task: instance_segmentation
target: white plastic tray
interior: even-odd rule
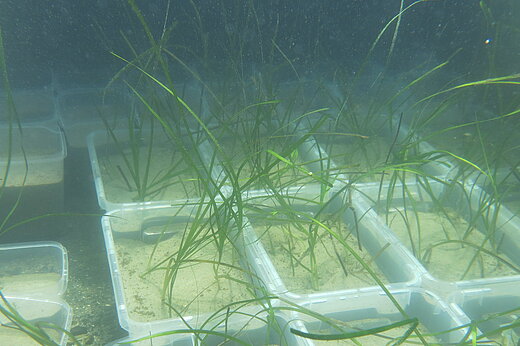
[[[54,299],[63,296],[67,287],[68,277],[68,259],[67,250],[60,244],[56,242],[34,242],[7,244],[0,245],[0,288],[5,295],[20,297],[28,297],[46,299]]]
[[[66,346],[68,337],[62,330],[69,330],[72,322],[72,311],[69,305],[65,302],[44,300],[6,296],[7,301],[25,320],[36,325],[41,323],[43,329],[51,338],[55,343],[61,346]],[[35,343],[32,338],[20,331],[6,327],[0,326],[0,344],[5,345],[22,345]],[[0,314],[0,323],[9,326],[11,323],[4,315]],[[0,303],[4,308],[8,309],[3,301]],[[51,328],[47,327],[50,323]]]
[[[56,126],[48,127],[37,125],[22,125],[21,131],[17,126],[13,126],[11,130],[6,126],[0,126],[0,174],[3,178],[9,162],[9,172],[6,186],[11,187],[44,185],[62,183],[64,178],[64,160],[67,154],[67,149],[63,133]],[[11,148],[9,156],[9,132],[12,132]]]
[[[390,284],[411,286],[418,284],[421,277],[426,274],[425,269],[406,251],[383,223],[361,198],[352,200],[351,208],[343,208],[348,201],[343,192],[339,192],[333,189],[329,193],[332,199],[329,208],[337,208],[341,210],[342,221],[351,229],[357,229],[360,235],[361,253],[369,257],[374,256],[374,268],[378,268],[383,275],[380,279]],[[332,291],[314,291],[310,293],[292,292],[284,284],[292,279],[282,277],[266,251],[258,234],[264,232],[262,229],[255,229],[255,222],[251,221],[244,231],[246,250],[249,261],[255,264],[257,274],[267,286],[266,289],[270,292],[296,302],[300,302],[325,295],[329,295]],[[297,211],[299,207],[306,211],[312,210],[312,206],[302,204],[298,206],[299,201],[317,198],[320,194],[320,186],[312,185],[307,185],[302,187],[288,189],[281,194],[288,196],[289,202]],[[249,203],[253,203],[259,208],[265,208],[265,213],[276,213],[275,203],[267,191],[249,191],[243,199]],[[366,286],[343,288],[339,287],[333,290],[337,294],[352,291]],[[354,222],[353,209],[358,220]],[[245,215],[253,215],[246,211]],[[377,285],[374,280],[373,285]]]
[[[17,120],[24,124],[36,124],[55,125],[58,120],[56,100],[55,92],[52,87],[44,87],[46,88],[34,89],[16,89],[12,91],[13,100],[16,108],[16,112],[18,119],[11,119],[12,123],[16,124]],[[9,118],[6,112],[8,99],[4,92],[0,98],[0,125],[4,126],[9,124]]]
[[[106,191],[110,188],[108,176],[108,172],[102,166],[100,158],[100,151],[109,148],[115,153],[119,153],[110,135],[106,130],[92,132],[88,137],[88,149],[92,168],[99,206],[103,209],[108,211],[127,208],[131,208],[136,206],[157,205],[167,204],[176,201],[184,203],[197,197],[195,196],[188,196],[180,189],[178,198],[159,197],[154,197],[142,202],[133,200],[125,194],[121,197],[116,197],[112,196]],[[205,154],[208,144],[207,142],[202,142],[197,150],[201,153],[202,165],[210,161]],[[113,132],[122,143],[129,138],[129,130],[118,130]],[[169,140],[165,134],[160,130],[156,130],[155,139],[155,143],[162,141],[166,144]],[[164,158],[152,153],[154,162],[160,162],[163,160],[171,160],[171,158]],[[162,167],[154,173],[161,172],[165,172],[169,161],[167,161],[166,166]],[[123,182],[119,182],[119,191],[127,189]],[[120,178],[120,172],[115,171],[110,173]],[[166,181],[161,191],[166,191],[168,186]],[[125,164],[121,162],[120,169],[126,169]],[[171,182],[176,183],[176,177],[171,177]],[[146,129],[142,131],[149,133]],[[131,154],[125,153],[128,157]],[[155,177],[151,176],[150,181]],[[171,148],[175,147],[172,143]],[[146,161],[141,163],[145,165]],[[164,147],[163,149],[170,147]]]

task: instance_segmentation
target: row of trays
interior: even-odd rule
[[[173,184],[148,200],[138,202],[123,178],[125,165],[118,149],[114,153],[111,134],[104,131],[89,136],[89,149],[100,207],[108,211],[102,221],[121,327],[130,332],[129,341],[167,331],[153,342],[168,344],[216,340],[224,334],[254,343],[262,338],[259,344],[283,342],[296,345],[321,344],[311,336],[369,329],[414,317],[421,323],[419,330],[432,342],[458,342],[469,336],[471,321],[479,321],[478,332],[482,339],[489,337],[498,342],[512,342],[519,337],[510,327],[495,335],[485,334],[515,322],[520,294],[514,288],[520,279],[519,272],[520,220],[505,207],[493,203],[486,191],[472,180],[454,181],[453,165],[450,161],[432,162],[425,168],[429,177],[392,182],[385,180],[352,182],[352,176],[341,172],[346,164],[324,159],[332,146],[320,146],[312,137],[299,144],[296,159],[304,163],[291,174],[305,173],[303,178],[278,178],[280,188],[246,190],[241,195],[243,209],[225,207],[226,197],[211,203],[190,192],[198,190],[188,183]],[[221,190],[222,196],[232,196],[236,181],[228,177],[225,163],[218,162],[211,142],[200,141],[193,154],[210,168],[205,171]],[[234,210],[243,217],[228,224],[231,247],[214,248],[211,231],[224,227],[210,213],[200,219],[200,210],[205,204],[212,211]],[[158,148],[160,161],[182,165],[183,157],[172,158]],[[192,246],[186,242],[187,233],[204,240]],[[191,181],[183,168],[171,176]],[[196,252],[195,256],[183,257],[173,248]],[[323,161],[327,164],[329,184],[323,184]],[[409,326],[403,326],[388,337],[402,336]],[[175,263],[181,263],[174,272],[167,270]],[[117,138],[125,144],[125,131]],[[154,135],[154,144],[161,143],[160,136]],[[422,150],[429,150],[428,143],[422,143]],[[229,314],[229,307],[236,307],[235,314]],[[106,183],[119,179],[113,187]],[[165,148],[170,144],[165,136]],[[237,158],[231,151],[228,157]]]
[[[193,226],[201,201],[199,179],[211,178],[224,196],[230,196],[247,171],[238,180],[229,178],[226,163],[241,158],[234,150],[243,145],[234,138],[222,138],[220,151],[209,141],[187,138],[175,143],[162,131],[140,130],[135,138],[128,129],[109,132],[104,127],[125,128],[134,106],[123,92],[103,93],[95,87],[56,93],[49,89],[43,92],[24,91],[15,95],[27,136],[49,144],[47,152],[28,157],[30,173],[60,166],[60,171],[48,175],[63,180],[63,162],[67,148],[88,145],[99,204],[107,213],[102,221],[121,327],[129,331],[131,340],[174,330],[178,332],[153,339],[153,344],[195,344],[202,340],[210,344],[221,342],[224,334],[252,344],[273,344],[310,345],[322,342],[300,336],[335,334],[369,329],[414,317],[421,323],[419,329],[430,342],[458,342],[469,336],[473,320],[482,336],[504,344],[518,342],[518,328],[503,328],[517,322],[520,301],[518,269],[520,265],[520,219],[504,205],[495,204],[486,191],[482,176],[460,181],[454,163],[441,158],[422,167],[431,178],[392,183],[376,176],[359,177],[350,160],[360,153],[344,142],[329,141],[325,133],[299,143],[296,156],[287,156],[294,166],[282,161],[291,177],[270,176],[279,183],[273,192],[253,184],[241,195],[247,207],[239,224],[231,225],[233,248],[213,249],[209,240],[196,255],[197,263],[183,267],[175,286],[165,281],[164,258],[173,261],[172,250],[180,247],[183,235],[191,231],[207,237],[211,224],[198,228]],[[28,320],[50,322],[64,329],[70,328],[71,310],[62,298],[67,284],[67,257],[65,249],[55,242],[2,245],[0,249],[0,287],[8,302]],[[386,153],[396,129],[394,124],[385,141],[370,143],[361,159],[379,161]],[[324,259],[313,255],[313,264],[302,262],[308,259],[308,239],[302,234],[316,232],[313,250],[326,253]],[[148,167],[150,177],[140,189],[132,185],[143,183],[142,174],[135,180],[138,164]],[[11,170],[25,170],[25,159],[14,157]],[[391,338],[403,335],[410,326],[406,325],[384,335]],[[378,344],[389,341],[379,335],[358,340]],[[0,339],[14,340],[9,328],[1,328]],[[153,157],[148,162],[146,154],[150,138],[154,139]],[[192,172],[185,162],[191,154],[198,169]],[[428,143],[422,141],[417,149],[423,152],[434,151]],[[53,335],[59,345],[67,342],[64,333]],[[274,151],[260,159],[275,159],[283,152]],[[281,204],[280,196],[291,204],[291,212]],[[218,260],[228,265],[219,267],[207,264]],[[403,125],[398,132],[402,138],[407,134]],[[501,328],[505,330],[494,335],[485,334]],[[61,123],[62,131],[54,130],[56,122]],[[368,265],[368,269],[359,265],[359,258]],[[236,313],[230,314],[226,307],[233,306]],[[103,123],[99,114],[109,115]],[[172,150],[180,145],[189,150]],[[149,339],[134,343],[150,344]],[[336,215],[332,221],[323,215]],[[165,308],[165,302],[176,309]]]

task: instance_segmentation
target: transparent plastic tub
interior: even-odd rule
[[[465,184],[444,182],[426,179],[415,183],[388,185],[371,184],[355,185],[360,194],[365,197],[370,208],[376,210],[381,218],[417,260],[429,270],[430,277],[425,277],[425,282],[440,281],[451,282],[520,275],[520,218],[512,213],[503,205],[495,204],[488,194],[472,182]],[[435,291],[433,287],[427,287]]]
[[[177,274],[171,302],[180,313],[181,317],[168,309],[163,300],[164,270],[148,270],[164,260],[168,262],[168,258],[179,250],[183,235],[190,230],[197,204],[181,207],[173,207],[168,205],[128,208],[110,212],[102,218],[102,224],[120,325],[133,336],[143,336],[175,329],[185,329],[187,323],[194,328],[220,322],[220,316],[213,314],[228,304],[244,300],[255,302],[255,294],[251,290],[254,283],[250,277],[254,264],[243,263],[243,254],[232,246],[225,247],[221,258],[216,258],[218,253],[212,246],[212,241],[198,249],[188,260],[186,270],[181,268]],[[216,269],[210,264],[216,261],[223,264]],[[226,312],[225,308],[219,312]]]
[[[127,93],[120,90],[97,88],[94,87],[90,88],[82,88],[66,89],[61,91],[58,98],[58,108],[60,121],[64,129],[69,145],[73,148],[87,148],[87,136],[94,131],[106,129],[105,122],[101,119],[105,118],[107,124],[112,128],[124,128],[128,127],[128,118],[130,117],[132,109],[132,101]]]
[[[0,127],[0,175],[2,180],[7,173],[6,181],[0,181],[2,196],[0,200],[0,220],[7,220],[5,228],[20,224],[1,236],[0,242],[11,242],[45,240],[55,236],[60,231],[52,221],[52,217],[40,217],[47,214],[62,213],[64,208],[64,163],[67,153],[67,149],[63,133],[55,129],[41,126],[23,125],[23,129],[4,127]],[[34,218],[32,222],[25,222],[31,218]],[[10,130],[12,134],[11,141],[9,136]]]
[[[495,279],[482,280],[471,282],[465,282],[457,284],[460,291],[452,295],[449,299],[451,303],[456,305],[474,321],[482,333],[481,337],[502,345],[517,345],[520,340],[520,292],[518,288],[520,287],[520,278],[501,278]]]
[[[117,139],[117,145],[108,131],[104,130],[91,133],[88,138],[88,149],[92,168],[99,206],[103,209],[108,211],[142,205],[166,204],[175,201],[184,202],[198,197],[199,173],[207,171],[203,166],[209,163],[210,159],[206,156],[208,142],[197,143],[198,148],[191,148],[190,143],[185,144],[189,154],[194,159],[191,164],[186,163],[185,157],[181,152],[174,149],[177,145],[175,141],[171,139],[161,130],[155,130],[150,162],[148,160],[150,131],[143,130],[143,137],[130,139],[129,130],[117,130],[112,133]],[[138,181],[142,184],[145,174],[148,174],[149,193],[143,198],[139,197],[136,187]],[[136,162],[134,155],[139,150],[140,179],[134,179],[135,166]],[[191,166],[196,165],[197,171]]]
[[[265,191],[251,191],[243,199],[249,203],[255,205],[255,212],[244,212],[250,222],[244,231],[246,250],[249,262],[256,264],[254,268],[269,292],[297,302],[327,295],[331,292],[344,292],[370,286],[377,286],[378,282],[373,277],[351,253],[357,253],[384,284],[417,285],[426,271],[401,245],[377,216],[361,198],[349,201],[344,191],[330,190],[328,208],[321,211],[326,215],[337,215],[339,223],[324,227],[319,223],[306,222],[304,228],[285,229],[287,224],[283,210],[272,195]],[[301,202],[315,200],[320,194],[320,186],[308,185],[303,187],[289,189],[281,193],[285,200],[296,212],[293,216],[305,221],[315,215],[318,205],[312,203],[308,204]],[[298,233],[313,225],[320,234],[313,249],[317,265],[316,271],[317,281],[315,286],[310,287],[311,273],[306,268],[307,262],[303,256],[310,256],[306,239],[300,252]],[[343,237],[347,245],[340,244],[335,236]],[[288,265],[291,257],[298,259],[292,266]],[[276,236],[281,232],[290,238]],[[330,236],[325,231],[325,227],[330,227]],[[350,251],[343,247],[349,245]],[[269,215],[276,215],[275,220]]]
[[[64,160],[67,154],[67,149],[63,133],[56,127],[48,127],[37,125],[23,125],[21,130],[15,125],[11,129],[7,126],[0,126],[0,176],[4,176],[8,167],[9,167],[8,177],[5,183],[5,187],[12,187],[46,185],[55,184],[63,182],[63,177],[64,173],[63,168]],[[9,141],[9,133],[12,133],[11,141]]]
[[[401,145],[400,140],[409,145],[407,155],[409,160],[413,160],[416,156],[418,161],[425,161],[419,168],[426,174],[437,177],[444,177],[454,172],[455,164],[445,157],[437,157],[433,160],[426,162],[429,156],[439,156],[435,148],[427,142],[420,139],[418,134],[410,135],[410,131],[405,124],[400,124],[397,118],[383,115],[372,119],[371,128],[366,128],[363,133],[351,133],[347,135],[343,134],[344,130],[336,131],[337,121],[327,122],[314,133],[318,145],[317,150],[321,159],[328,158],[331,162],[330,166],[334,168],[333,172],[337,176],[341,177],[340,182],[348,181],[358,183],[364,183],[379,182],[382,177],[385,182],[391,174],[382,175],[381,167],[392,162],[394,153],[388,153],[393,144]],[[414,173],[407,174],[407,180],[413,180]]]
[[[19,121],[24,124],[47,124],[49,125],[54,124],[58,121],[55,92],[50,86],[38,89],[16,89],[12,91],[13,99],[16,109],[17,116]],[[0,98],[0,126],[8,126],[9,118],[7,111],[8,101],[7,97],[4,92]],[[16,120],[12,119],[12,123],[15,124]]]
[[[28,243],[4,244],[0,245],[0,288],[5,295],[20,297],[28,297],[44,299],[54,299],[63,296],[67,287],[68,277],[68,259],[67,250],[60,244],[56,242],[32,242]]]
[[[390,292],[395,302],[391,301],[386,293],[379,289],[374,288],[343,295],[335,295],[325,296],[300,304],[305,308],[322,316],[320,317],[310,314],[295,313],[292,318],[302,320],[304,327],[302,332],[311,334],[340,336],[342,334],[362,331],[389,325],[408,319],[416,318],[419,323],[418,329],[427,342],[445,344],[457,343],[463,341],[468,331],[467,324],[471,320],[464,314],[453,310],[435,294],[424,290],[415,288],[391,289]],[[381,332],[373,335],[358,337],[357,341],[364,345],[383,345],[402,335],[410,328],[411,324],[406,324],[395,329]],[[314,340],[314,345],[340,345],[342,340],[328,341]],[[422,344],[417,334],[412,333],[409,340]],[[429,334],[439,333],[434,336]],[[395,303],[399,304],[398,308]]]
[[[132,334],[122,339],[113,342],[108,345],[117,345],[123,343],[128,343],[136,346],[140,345],[144,346],[153,343],[153,345],[175,346],[237,344],[243,344],[259,346],[274,345],[312,346],[312,342],[299,337],[291,333],[291,328],[300,329],[303,324],[299,321],[292,321],[288,315],[274,309],[269,317],[262,307],[257,306],[241,310],[241,313],[247,314],[252,317],[232,315],[226,320],[225,316],[221,315],[222,323],[214,325],[208,325],[203,327],[207,332],[186,327],[177,330],[170,335],[150,338],[146,338],[154,333],[144,335]]]
[[[40,325],[43,330],[51,339],[55,343],[61,346],[66,346],[68,337],[62,330],[69,330],[71,325],[72,317],[72,311],[70,307],[67,303],[63,302],[25,298],[5,296],[6,300],[17,312],[25,320],[37,326]],[[5,345],[35,345],[39,344],[26,334],[16,329],[8,328],[15,325],[2,314],[0,314],[0,344]],[[3,300],[0,304],[4,309],[8,310],[10,309]]]

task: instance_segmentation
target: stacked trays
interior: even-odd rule
[[[66,249],[58,243],[52,242],[34,242],[30,243],[4,244],[0,248],[0,288],[5,300],[1,302],[2,308],[9,310],[11,306],[27,321],[41,326],[54,342],[60,345],[67,345],[67,335],[60,330],[69,330],[72,318],[72,312],[69,306],[63,299],[67,285],[68,275],[68,262]],[[0,328],[0,344],[21,345],[32,344],[32,339],[27,335],[13,328],[8,328],[13,324],[2,314],[0,321],[4,327]]]
[[[64,161],[67,154],[67,148],[63,133],[57,129],[41,125],[27,124],[21,124],[22,128],[0,127],[0,175],[8,178],[3,182],[2,197],[0,204],[0,218],[5,219],[15,204],[17,207],[9,218],[9,226],[25,220],[47,214],[62,212],[64,207]],[[18,241],[23,238],[15,233],[27,230],[31,232],[28,239],[35,240],[41,240],[48,239],[49,235],[44,233],[53,232],[49,224],[49,218],[42,218],[18,228],[6,235],[10,241]],[[11,233],[15,239],[11,240]]]

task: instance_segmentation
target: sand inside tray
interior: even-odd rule
[[[225,138],[219,142],[227,156],[222,157],[225,167],[232,169],[234,173],[238,175],[239,183],[242,185],[248,181],[251,177],[256,176],[261,172],[264,175],[255,180],[252,184],[247,186],[247,190],[266,188],[266,179],[270,180],[273,185],[277,187],[285,187],[310,183],[315,183],[318,181],[310,176],[304,162],[298,155],[296,150],[288,157],[282,156],[283,148],[283,140],[279,139],[268,140],[264,138],[259,139],[257,144],[250,143],[248,146],[234,138]],[[263,172],[264,168],[271,163],[275,164],[267,173]],[[274,153],[279,155],[285,159],[281,161]],[[266,151],[270,149],[273,153]]]
[[[206,261],[219,261],[217,250],[214,244],[210,243],[201,249],[191,257],[194,261],[184,264],[177,274],[170,303],[177,310],[184,316],[213,312],[232,302],[254,298],[249,290],[247,275],[243,271],[229,266],[239,267],[237,256],[231,248],[226,248],[219,262],[229,264],[217,266]],[[172,310],[170,313],[162,294],[165,274],[165,270],[157,270],[147,273],[150,263],[155,264],[171,255],[178,249],[181,238],[181,231],[173,237],[158,244],[146,244],[139,240],[125,239],[116,240],[117,259],[123,283],[126,307],[132,320],[143,322],[164,319],[177,316]]]
[[[18,312],[25,319],[30,322],[38,321],[58,323],[55,316],[60,314],[60,304],[52,304],[40,301],[32,301],[28,300],[16,301],[11,300],[9,302]],[[41,345],[26,334],[18,330],[7,327],[13,325],[4,315],[0,314],[0,345],[9,345],[24,346]],[[61,332],[52,328],[43,328],[46,333],[54,342],[59,343],[61,336]],[[3,302],[1,304],[4,308],[5,306]],[[59,325],[56,327],[65,327]]]
[[[5,295],[29,296],[38,295],[44,297],[54,296],[59,292],[61,283],[61,276],[57,273],[33,273],[29,274],[22,274],[6,276],[0,276],[0,288]]]
[[[37,346],[41,344],[32,339],[29,335],[26,334],[21,331],[5,327],[0,326],[0,344],[3,345],[29,346]],[[57,345],[60,340],[61,334],[51,329],[47,329],[46,332]]]
[[[288,224],[277,224],[261,222],[253,222],[252,226],[261,239],[263,245],[286,287],[290,292],[302,294],[324,291],[339,290],[377,285],[376,282],[362,266],[359,261],[332,236],[323,229],[319,229],[319,236],[313,247],[309,246],[308,238],[304,231],[309,228],[307,224],[302,230]],[[353,233],[350,232],[342,222],[338,225],[330,225],[331,229],[342,236],[346,242],[376,273],[383,282],[388,282],[371,259],[370,255],[366,249],[359,250],[359,245]],[[315,272],[311,271],[311,247],[316,259]]]
[[[146,190],[146,194],[145,201],[164,201],[183,200],[198,197],[198,191],[199,179],[195,170],[186,163],[181,153],[177,152],[170,147],[162,147],[158,146],[153,148],[152,157],[149,164],[148,171],[148,184]],[[127,203],[139,201],[138,193],[131,173],[122,155],[118,153],[113,153],[109,155],[100,155],[100,165],[103,184],[106,197],[108,201],[115,203]],[[146,173],[146,165],[147,149],[141,148],[140,155],[140,181],[144,181],[144,177]],[[132,156],[130,150],[125,150],[125,155],[132,162]],[[124,178],[131,184],[129,188]]]
[[[450,281],[465,280],[481,278],[506,276],[520,274],[493,256],[480,252],[476,249],[484,244],[484,249],[490,251],[507,260],[511,263],[503,254],[497,253],[486,239],[484,234],[475,229],[471,229],[465,239],[475,246],[464,246],[459,243],[450,243],[435,247],[432,251],[428,251],[432,246],[448,239],[453,240],[462,240],[464,232],[468,231],[468,223],[453,211],[448,211],[448,215],[430,212],[417,212],[417,216],[408,211],[408,222],[414,244],[416,257],[422,262],[433,276],[439,279]],[[412,251],[412,245],[405,221],[401,213],[395,211],[388,215],[389,225],[402,242]],[[469,266],[467,275],[463,275]],[[417,218],[419,222],[420,228],[417,227]]]
[[[8,167],[9,151],[11,155],[8,176],[6,182],[7,187],[42,185],[59,183],[63,181],[63,165],[64,155],[61,151],[63,147],[58,134],[43,128],[24,128],[22,136],[18,135],[17,129],[13,129],[13,138],[10,147],[7,132],[3,131],[0,132],[0,177],[3,178]]]
[[[52,297],[57,295],[62,287],[64,278],[62,275],[62,265],[61,260],[53,254],[49,255],[41,248],[37,248],[32,250],[26,249],[17,251],[13,250],[2,253],[2,266],[0,269],[0,288],[4,294],[12,296],[24,297],[37,295],[43,297]]]

